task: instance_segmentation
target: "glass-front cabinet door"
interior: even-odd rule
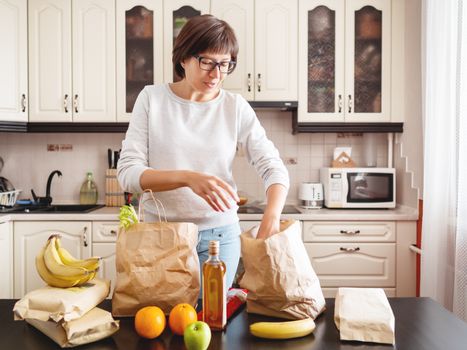
[[[390,122],[390,87],[391,35],[390,0],[350,0],[345,2],[338,0],[299,0],[299,107],[298,122]]]
[[[346,39],[346,121],[358,122],[377,121],[386,122],[390,121],[390,80],[391,58],[391,4],[389,0],[370,1],[366,0],[354,0],[346,3],[346,33],[353,36]]]
[[[299,43],[299,121],[316,122],[344,122],[344,116],[344,33],[344,18],[345,10],[343,1],[337,0],[324,1],[320,0],[301,0],[299,4]]]
[[[163,82],[163,37],[162,33],[163,27],[162,21],[163,11],[162,0],[118,0],[116,13],[117,19],[116,23],[117,29],[117,121],[124,122],[129,120],[137,97],[145,86]]]
[[[190,18],[204,14],[209,13],[210,9],[210,0],[173,0],[164,2],[164,50],[165,54],[164,59],[164,82],[174,82],[181,79],[177,76],[173,69],[172,56],[173,45],[181,29]]]

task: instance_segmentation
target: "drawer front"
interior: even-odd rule
[[[115,242],[117,238],[119,227],[119,222],[115,221],[110,221],[106,222],[92,222],[93,238],[93,242]]]
[[[395,287],[395,252],[396,248],[394,243],[304,243],[313,267],[320,280],[321,287],[339,287],[343,286],[352,287]]]
[[[396,235],[395,222],[304,222],[304,241],[307,242],[396,242]]]
[[[322,291],[325,298],[335,298],[337,294],[338,288],[322,288]],[[385,288],[383,289],[387,297],[396,297],[396,289],[394,288]]]

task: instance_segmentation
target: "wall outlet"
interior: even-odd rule
[[[60,148],[61,147],[57,144],[47,144],[47,152],[58,152]]]
[[[72,151],[73,149],[73,145],[71,144],[60,144],[60,151]]]
[[[294,165],[298,164],[298,158],[296,157],[288,157],[284,158],[284,163],[287,165]]]

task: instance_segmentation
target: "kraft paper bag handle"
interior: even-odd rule
[[[167,221],[165,209],[161,201],[155,198],[155,197],[152,190],[148,189],[146,189],[141,196],[139,201],[138,210],[138,217],[140,218],[141,222],[144,222],[144,210],[143,205],[147,200],[151,200],[152,199],[156,206],[159,222],[162,222],[161,217],[161,212],[159,206],[160,205],[162,209],[164,221],[165,222],[167,223]],[[149,193],[151,198],[146,198],[148,199],[143,200],[144,194],[145,192]]]

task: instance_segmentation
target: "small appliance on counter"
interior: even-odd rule
[[[301,208],[308,209],[317,209],[322,208],[323,204],[323,187],[321,183],[304,182],[300,184],[299,191],[299,199],[300,203],[299,204]]]
[[[320,171],[320,178],[324,188],[324,195],[325,199],[324,204],[327,208],[395,208],[396,204],[396,176],[394,168],[322,168]]]

